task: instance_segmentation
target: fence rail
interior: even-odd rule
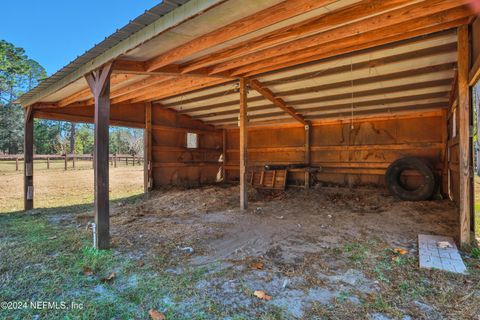
[[[93,169],[93,155],[89,154],[63,154],[59,155],[34,155],[33,160],[38,162],[40,160],[46,161],[47,169],[50,169],[50,161],[57,160],[64,160],[64,169],[67,170],[69,160],[72,164],[72,168],[75,168],[75,163],[77,160],[90,161]],[[117,164],[122,164],[135,166],[143,163],[143,157],[133,155],[119,154],[113,154],[109,156],[109,162],[113,167],[117,167]],[[24,155],[0,155],[0,161],[15,161],[16,170],[17,172],[20,168],[19,162],[24,160]]]

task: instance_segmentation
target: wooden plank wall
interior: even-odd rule
[[[460,197],[459,174],[459,121],[457,105],[456,100],[448,112],[447,126],[448,134],[447,168],[448,166],[447,179],[447,184],[446,191],[447,189],[451,199],[457,203],[459,203]]]
[[[314,124],[311,130],[311,160],[312,166],[322,166],[322,171],[316,175],[316,181],[344,185],[384,185],[384,173],[389,164],[400,157],[411,156],[418,156],[429,160],[435,166],[440,176],[444,163],[446,137],[444,133],[446,126],[446,112],[440,110],[408,116],[386,117],[375,119],[354,119],[352,130],[350,121],[332,121]],[[304,163],[305,155],[305,130],[303,126],[295,125],[286,125],[279,127],[264,127],[250,128],[249,133],[248,160],[250,166],[261,166],[267,163],[275,164],[298,163]],[[226,176],[227,180],[238,180],[239,149],[238,129],[229,129],[227,133],[227,149]],[[289,184],[302,184],[304,180],[304,174],[300,172],[289,176]]]
[[[158,106],[154,106],[152,110],[152,150],[153,172],[153,186],[156,188],[168,185],[195,186],[208,183],[212,183],[221,179],[222,165],[223,136],[221,130],[216,130],[211,126],[204,125],[199,121],[192,120],[186,116],[175,113],[169,110],[163,109]],[[190,149],[186,148],[186,136],[188,132],[198,133],[199,149]]]

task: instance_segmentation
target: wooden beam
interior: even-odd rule
[[[295,16],[329,4],[334,0],[286,0],[276,5],[239,20],[192,40],[187,43],[174,48],[146,62],[146,67],[148,71],[153,71],[201,51],[207,49],[252,32]]]
[[[440,80],[436,80],[389,87],[385,87],[374,89],[356,92],[353,95],[354,98],[362,98],[384,94],[395,93],[413,90],[425,89],[450,85],[452,79],[442,79]],[[191,109],[186,108],[180,111],[180,113],[198,112],[203,110],[208,111],[214,111],[215,112],[202,113],[192,116],[192,119],[203,119],[211,117],[215,117],[225,115],[235,115],[238,111],[234,107],[237,102],[234,101],[210,105],[208,105]],[[325,102],[347,99],[351,99],[353,93],[344,93],[340,94],[320,96],[313,98],[297,100],[291,99],[291,104],[298,105]],[[264,110],[273,108],[270,104],[264,104],[248,108],[250,112]],[[307,88],[298,89],[303,93],[318,93],[322,90],[316,90],[313,87],[312,90],[306,91]],[[248,102],[254,102],[263,100],[263,97],[255,97],[248,99]],[[233,109],[216,112],[213,110],[220,108],[230,107]],[[278,92],[275,96],[287,96],[286,94]],[[290,90],[291,95],[295,95],[294,90]],[[350,87],[352,81],[348,81]],[[357,86],[360,85],[355,82]]]
[[[145,103],[145,117],[144,140],[144,192],[147,193],[153,189],[153,182],[152,159],[152,103]]]
[[[341,16],[342,22],[348,24],[323,32],[271,47],[224,62],[218,64],[212,67],[210,74],[213,74],[230,70],[261,60],[267,60],[280,55],[284,56],[291,53],[304,50],[311,47],[317,48],[322,45],[331,42],[339,43],[341,39],[370,32],[384,28],[392,28],[392,26],[439,13],[444,14],[445,11],[457,8],[461,6],[462,2],[457,0],[430,0],[424,1],[361,20],[350,23],[350,19]],[[406,29],[404,26],[402,32],[414,30],[411,27]],[[464,11],[471,13],[468,7],[464,7]],[[232,75],[242,73],[234,71]],[[294,54],[291,58],[295,58]],[[389,1],[384,3],[391,3]]]
[[[287,105],[283,99],[275,97],[272,91],[265,87],[257,80],[250,80],[250,86],[275,105],[291,116],[296,120],[301,123],[305,125],[306,124],[305,120],[303,116],[297,113],[295,109]]]
[[[213,65],[222,61],[245,55],[246,53],[250,53],[285,42],[295,40],[303,36],[316,33],[330,27],[350,21],[359,19],[406,4],[411,3],[411,0],[395,0],[391,1],[377,0],[364,0],[359,3],[314,17],[305,21],[298,22],[292,25],[246,40],[215,53],[206,55],[182,65],[183,72],[191,72],[198,69]]]
[[[30,106],[25,109],[24,126],[24,209],[25,211],[33,209],[34,200],[33,171],[33,158],[34,127],[34,123],[32,113],[33,108]]]
[[[239,139],[240,143],[239,147],[240,151],[240,206],[241,210],[246,210],[248,207],[248,184],[247,180],[248,154],[247,150],[248,148],[248,126],[247,103],[247,79],[241,77],[240,82],[240,99],[239,122]]]
[[[465,245],[470,244],[471,238],[471,187],[471,175],[472,169],[470,136],[471,110],[469,78],[469,57],[470,51],[468,25],[458,27],[458,57],[457,61],[458,67],[458,105],[459,127],[459,176],[460,192],[459,215],[459,224],[460,228],[459,232],[460,244]]]
[[[143,61],[123,60],[119,59],[114,61],[114,68],[112,72],[116,74],[146,75],[166,76],[178,78],[186,78],[199,77],[203,78],[208,77],[214,78],[229,79],[235,79],[227,75],[220,74],[214,75],[208,75],[208,70],[198,70],[194,73],[190,73],[186,74],[182,73],[179,65],[173,64],[160,69],[153,71],[149,71],[146,65],[148,62]]]
[[[390,26],[367,33],[353,35],[350,37],[327,43],[317,46],[313,46],[293,53],[285,54],[280,54],[275,57],[258,61],[233,70],[231,74],[243,74],[251,76],[300,64],[332,57],[353,52],[372,48],[445,30],[468,23],[468,19],[464,16],[469,13],[468,9],[461,7],[446,12],[405,22],[394,26]]]
[[[480,79],[480,55],[477,57],[476,57],[475,61],[470,71],[469,76],[469,85],[471,86],[475,86],[476,84]]]
[[[226,172],[225,168],[227,161],[227,132],[224,128],[222,131],[222,181],[225,182],[226,182]]]
[[[110,77],[112,68],[112,64],[108,64],[103,67],[85,76],[95,100],[94,115],[94,121],[95,125],[94,134],[94,209],[96,229],[95,246],[98,249],[108,249],[110,240],[109,227],[109,137],[110,93]]]
[[[312,127],[310,122],[307,122],[304,127],[305,127],[305,164],[310,167],[311,159],[311,133]],[[308,169],[308,167],[304,174],[305,178],[305,188],[308,189],[310,188],[310,173]]]
[[[376,76],[368,76],[354,79],[357,86],[370,84],[380,82],[393,81],[422,75],[431,74],[448,70],[452,70],[457,67],[455,62],[449,63],[390,73]],[[199,96],[189,99],[181,100],[166,104],[163,106],[170,108],[177,106],[182,105],[182,110],[177,110],[178,113],[184,113],[214,110],[217,107],[229,106],[231,102],[188,108],[184,105],[194,102],[197,102],[218,97],[223,97],[231,95],[227,90],[227,94],[222,90],[221,92]],[[276,92],[276,96],[289,96],[307,93],[314,92],[351,87],[351,80],[341,80],[343,81],[327,83],[311,87],[306,87]],[[267,87],[269,83],[273,84],[285,82],[293,82],[296,78],[301,79],[309,78],[314,79],[315,73],[307,73],[293,77],[283,78],[262,83]],[[343,66],[323,71],[321,76],[345,72]],[[248,102],[254,102],[264,100],[262,96],[248,98]],[[374,65],[382,62],[373,60]],[[418,84],[411,84],[412,88],[417,85],[423,85],[420,83]],[[393,87],[385,87],[384,90],[388,90]],[[360,92],[355,95],[364,94]],[[232,88],[231,93],[235,92]],[[347,67],[350,71],[350,66]],[[455,49],[456,52],[456,44]]]

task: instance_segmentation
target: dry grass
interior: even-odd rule
[[[34,206],[37,208],[46,208],[84,204],[93,202],[93,171],[91,168],[91,163],[86,161],[78,161],[74,170],[70,168],[66,172],[63,168],[63,161],[56,161],[51,163],[51,167],[47,171],[45,163],[35,163],[34,174],[35,201]],[[15,171],[15,163],[4,162],[0,162],[0,213],[23,210],[23,171]],[[110,168],[110,199],[116,199],[131,196],[143,192],[143,166],[126,166],[115,168]]]

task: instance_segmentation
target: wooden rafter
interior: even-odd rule
[[[323,44],[331,42],[339,43],[341,39],[373,31],[420,18],[446,12],[446,11],[460,7],[464,8],[465,15],[471,15],[469,8],[465,6],[461,7],[461,3],[457,0],[429,0],[384,13],[365,19],[351,23],[347,23],[351,20],[343,20],[343,22],[348,24],[323,32],[275,46],[271,47],[255,52],[247,54],[241,57],[217,64],[211,68],[211,74],[233,69],[249,64],[256,61],[265,60],[280,55],[284,56],[287,54],[312,47],[317,47]],[[403,28],[402,32],[413,30],[411,26],[407,29]]]
[[[322,15],[303,21],[297,23],[251,39],[246,40],[221,51],[198,58],[181,66],[183,72],[191,72],[195,70],[209,66],[227,59],[244,55],[247,53],[256,51],[276,45],[280,43],[297,39],[303,36],[318,32],[326,28],[342,23],[346,21],[357,20],[363,17],[367,17],[372,14],[394,8],[412,2],[411,0],[396,0],[392,1],[376,0],[364,0],[359,3]]]
[[[452,79],[446,79],[434,80],[416,83],[377,88],[363,91],[355,92],[353,96],[356,98],[364,98],[368,97],[413,90],[426,89],[451,85]],[[231,102],[222,103],[206,106],[202,110],[209,112],[192,116],[193,119],[203,119],[213,117],[230,115],[234,115],[239,111],[235,107],[237,104],[236,100]],[[321,103],[329,102],[339,100],[350,99],[353,93],[347,92],[345,93],[326,95],[305,99],[292,100],[291,103],[297,105]],[[251,106],[248,110],[252,112],[271,109],[273,105],[267,104]],[[248,102],[262,101],[264,97],[253,97],[248,100]],[[215,112],[215,109],[224,108],[231,105],[232,109]],[[191,112],[191,109],[184,109],[181,113],[187,113]],[[276,93],[276,97],[285,96],[282,94]],[[309,92],[317,92],[312,90]]]
[[[214,75],[208,75],[208,70],[198,70],[194,73],[190,73],[186,74],[181,73],[180,66],[175,64],[170,65],[163,68],[158,69],[154,71],[149,71],[147,67],[148,62],[142,61],[138,61],[117,59],[114,63],[113,69],[113,73],[120,74],[147,75],[168,76],[178,78],[188,78],[195,77],[206,78],[204,77],[227,79],[234,79],[227,75],[218,74]]]
[[[333,42],[320,46],[315,46],[292,54],[282,55],[265,60],[256,62],[234,70],[231,72],[251,76],[314,61],[328,58],[389,44],[404,40],[445,30],[468,23],[468,18],[455,19],[465,14],[464,7],[445,14],[438,14],[433,17],[428,17],[415,20],[410,22],[402,23],[401,26],[389,27],[366,34],[355,35],[338,42]],[[453,20],[447,22],[435,23],[446,19],[445,16],[452,17]]]
[[[276,106],[283,110],[283,111],[291,116],[296,120],[305,125],[307,122],[301,114],[297,113],[295,109],[287,105],[283,99],[276,97],[274,93],[269,89],[264,87],[258,80],[254,79],[249,81],[251,87],[258,92],[263,96],[270,101]]]
[[[146,62],[147,70],[152,71],[161,68],[177,61],[185,57],[230,40],[287,19],[295,16],[332,3],[335,0],[286,0],[276,5],[239,20],[195,39],[187,43],[172,49]]]

